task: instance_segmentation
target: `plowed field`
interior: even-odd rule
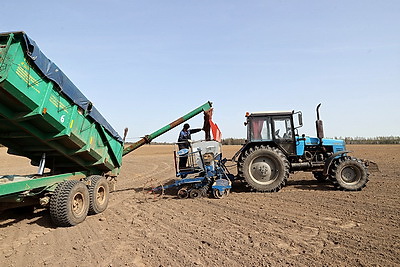
[[[122,172],[118,179],[116,191],[112,193],[108,209],[103,213],[89,217],[82,223],[74,227],[64,228],[53,227],[47,209],[36,209],[30,212],[9,209],[0,214],[0,266],[7,266],[287,266],[400,266],[400,145],[366,145],[348,146],[355,156],[372,160],[378,163],[381,172],[371,174],[369,184],[360,192],[343,192],[334,190],[331,185],[318,183],[310,174],[298,173],[290,177],[289,184],[277,193],[251,193],[238,185],[228,197],[218,200],[209,198],[195,199],[178,199],[170,195],[158,201],[144,201],[142,190],[148,180],[158,184],[174,178],[173,147],[152,145],[143,147],[124,158]],[[0,174],[10,174],[35,172],[26,159],[6,155],[6,148],[0,148]],[[229,158],[240,148],[236,146],[223,146],[224,156]]]

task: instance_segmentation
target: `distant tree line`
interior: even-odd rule
[[[225,138],[227,139],[222,139],[222,144],[225,145],[242,145],[244,144],[246,139],[230,138]],[[154,145],[171,145],[176,143],[166,142],[155,142],[153,141],[149,144]],[[125,142],[125,145],[129,145],[134,143],[133,142]]]
[[[377,137],[372,137],[368,138],[362,137],[350,137],[340,138],[340,137],[337,139],[344,139],[347,145],[348,144],[400,144],[400,136],[379,136]]]
[[[372,137],[368,138],[364,137],[335,137],[335,139],[338,139],[345,140],[346,144],[400,144],[400,136],[379,136],[377,137]],[[246,140],[244,139],[231,138],[227,138],[222,140],[222,144],[225,145],[240,145],[244,144]]]
[[[222,145],[243,145],[245,143],[246,139],[242,138],[244,139],[230,138],[225,138],[227,139],[222,139]]]

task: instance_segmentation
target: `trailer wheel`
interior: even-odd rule
[[[105,177],[97,175],[92,175],[94,176],[90,176],[87,178],[90,182],[90,186],[89,184],[88,188],[90,200],[89,205],[89,214],[94,215],[92,214],[97,214],[102,212],[107,208],[109,200],[110,195],[109,186],[107,181]]]
[[[86,185],[82,182],[74,180],[69,180],[62,183],[57,186],[54,193],[50,199],[50,214],[53,221],[57,226],[72,226],[80,223],[85,220],[88,213],[89,203],[89,193]]]
[[[286,157],[279,149],[266,146],[257,146],[247,150],[242,154],[241,161],[238,165],[238,171],[239,175],[242,175],[247,183],[252,189],[263,192],[277,192],[285,185],[289,175],[289,163]]]
[[[330,179],[333,184],[337,188],[341,190],[352,191],[358,191],[365,187],[368,181],[368,177],[369,175],[366,167],[362,161],[356,158],[350,157],[343,157],[336,160],[333,165],[330,171]]]

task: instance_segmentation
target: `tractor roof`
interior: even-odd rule
[[[264,116],[268,116],[285,115],[290,115],[294,114],[294,110],[290,111],[273,111],[255,112],[249,113],[248,117],[250,116],[259,117]]]

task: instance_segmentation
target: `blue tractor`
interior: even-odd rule
[[[317,115],[316,128],[318,137],[307,137],[303,134],[299,136],[298,130],[302,125],[302,113],[293,111],[271,112],[255,112],[246,114],[247,140],[244,146],[234,155],[233,160],[237,162],[238,178],[244,182],[253,190],[263,192],[277,192],[286,184],[289,174],[298,171],[311,172],[318,181],[330,181],[338,190],[357,191],[365,187],[368,180],[368,166],[369,162],[349,156],[349,151],[347,151],[343,140],[330,139],[324,138],[323,124],[319,117],[320,104],[316,108]]]

